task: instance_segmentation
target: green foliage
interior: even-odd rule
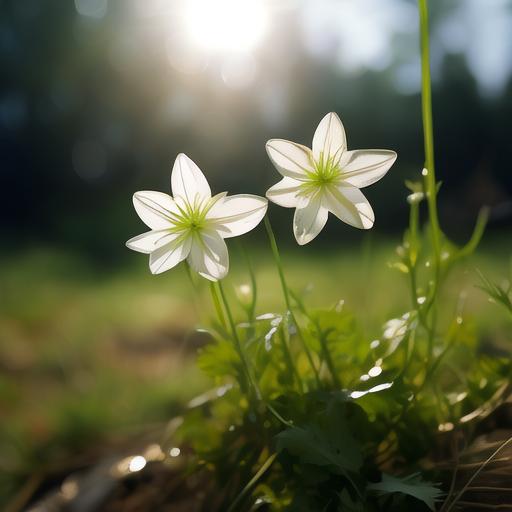
[[[352,511],[432,509],[443,494],[439,486],[428,483],[431,477],[445,479],[445,474],[426,469],[425,462],[439,442],[440,432],[460,430],[470,432],[473,424],[496,407],[503,398],[512,367],[510,360],[481,354],[474,322],[460,316],[448,317],[443,325],[433,324],[431,316],[416,302],[414,309],[384,323],[379,333],[365,334],[352,313],[341,303],[331,309],[310,309],[299,295],[293,294],[300,326],[295,325],[289,314],[267,313],[236,325],[237,334],[250,365],[251,376],[262,396],[256,397],[236,384],[243,381],[243,369],[229,334],[222,329],[213,332],[211,343],[201,350],[198,364],[218,385],[229,384],[187,415],[177,437],[194,449],[199,467],[214,469],[218,489],[225,495],[225,506],[233,505],[233,510],[248,510],[257,499],[270,505],[272,510],[311,511]],[[304,337],[320,376],[318,384],[298,337]],[[429,248],[428,238],[421,247]]]
[[[501,284],[497,284],[493,282],[480,272],[479,271],[479,275],[481,280],[481,284],[479,288],[486,292],[491,300],[505,307],[508,312],[512,315],[512,283],[508,282]]]
[[[423,481],[419,474],[415,474],[402,478],[398,478],[384,473],[381,482],[369,484],[368,489],[384,495],[398,493],[414,497],[416,499],[425,503],[430,510],[435,510],[435,503],[442,496],[442,492],[433,484]]]
[[[297,457],[303,463],[322,467],[327,466],[329,471],[345,475],[348,471],[355,472],[359,471],[363,462],[361,450],[350,430],[343,406],[331,406],[327,412],[318,416],[315,423],[307,424],[302,427],[296,426],[290,427],[276,435],[278,451],[286,450],[291,454]]]

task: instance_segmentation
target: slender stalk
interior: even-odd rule
[[[254,323],[258,292],[257,291],[257,283],[255,273],[247,250],[243,244],[239,242],[239,247],[246,261],[247,266],[249,273],[251,284],[251,292],[252,290],[251,303],[248,312],[249,321]]]
[[[302,381],[295,365],[293,361],[289,347],[289,337],[288,330],[287,326],[283,327],[281,325],[280,330],[280,336],[282,344],[282,349],[289,368],[290,374],[294,380],[296,380],[300,390],[304,393],[304,385]]]
[[[420,40],[422,83],[422,111],[425,155],[424,186],[426,191],[430,225],[430,232],[433,249],[433,256],[434,276],[433,285],[428,303],[425,309],[427,313],[432,307],[428,343],[428,354],[427,365],[430,365],[433,356],[434,342],[437,319],[437,313],[435,309],[436,298],[440,287],[441,274],[440,270],[441,260],[441,229],[439,223],[437,207],[437,184],[435,174],[433,126],[430,63],[428,0],[418,0],[420,28]]]
[[[341,383],[337,374],[333,360],[328,346],[327,339],[327,332],[323,332],[318,322],[315,322],[320,343],[322,349],[323,357],[326,363],[330,373],[334,385],[337,389],[341,389]]]
[[[290,296],[283,269],[280,255],[279,251],[273,230],[270,223],[268,216],[265,216],[264,220],[265,226],[270,243],[274,258],[277,268],[285,301],[287,309],[291,312]]]
[[[437,209],[437,185],[435,175],[434,150],[431,85],[430,64],[429,37],[428,4],[428,0],[419,0],[420,33],[421,55],[422,89],[422,110],[426,174],[424,178],[428,204],[432,239],[436,268],[439,268],[440,256],[440,228]]]
[[[233,340],[235,345],[235,348],[238,353],[243,366],[248,383],[254,393],[255,397],[259,400],[261,400],[261,393],[256,382],[252,377],[248,361],[243,350],[241,342],[238,334],[227,298],[220,280],[216,283],[220,294],[232,333]]]
[[[315,377],[318,387],[321,387],[320,377],[317,369],[314,363],[312,355],[305,341],[291,306],[290,295],[286,281],[279,251],[273,230],[268,217],[267,214],[264,219],[265,226],[276,265],[280,279],[282,289],[285,301],[286,307],[294,324],[297,331],[297,335],[301,342],[306,355]]]
[[[250,366],[242,346],[241,341],[238,335],[227,297],[222,286],[221,282],[214,283],[212,282],[210,288],[213,302],[221,323],[225,323],[225,319],[221,303],[221,298],[229,323],[235,348],[242,364],[243,370],[243,378],[239,382],[242,392],[249,388],[250,397],[254,397],[257,401],[262,401],[270,413],[279,421],[288,427],[293,424],[282,417],[271,404],[263,400],[262,395],[257,382],[252,375]]]
[[[217,291],[213,282],[210,282],[210,291],[215,310],[220,323],[222,328],[226,329],[226,322],[225,318]]]
[[[418,254],[418,236],[419,214],[419,201],[411,201],[410,205],[409,226],[409,272],[411,292],[412,308],[418,311],[419,307],[417,293],[417,277],[416,273]]]
[[[274,461],[277,456],[277,453],[274,453],[266,459],[266,460],[251,480],[247,483],[231,505],[228,510],[228,512],[234,511],[240,503],[247,495],[266,472],[270,468]]]

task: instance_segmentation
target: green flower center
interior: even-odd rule
[[[302,188],[305,194],[313,192],[328,186],[339,181],[342,175],[342,171],[339,165],[339,160],[334,157],[330,156],[325,157],[322,151],[319,159],[313,162],[314,170],[307,173],[307,181],[304,182]]]
[[[185,201],[175,202],[179,211],[172,215],[173,226],[170,231],[179,234],[184,237],[191,235],[198,235],[200,232],[208,227],[208,223],[207,214],[216,202],[221,198],[222,194],[209,199],[201,199],[196,196],[192,202]]]

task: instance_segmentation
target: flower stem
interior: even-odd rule
[[[229,304],[223,287],[221,281],[217,281],[217,286],[220,293],[228,321],[231,329],[236,351],[237,351],[241,360],[247,380],[254,393],[255,397],[259,400],[261,400],[261,392],[256,382],[252,377],[248,361],[244,352],[242,346],[233,318]]]
[[[265,226],[279,276],[287,310],[288,310],[293,323],[296,329],[298,337],[302,344],[306,355],[315,377],[318,387],[321,387],[320,377],[317,369],[314,363],[312,355],[305,341],[291,306],[289,289],[288,288],[284,274],[280,255],[275,236],[267,214],[264,219]]]
[[[239,249],[242,253],[246,263],[249,274],[251,285],[251,289],[252,293],[250,306],[248,310],[248,319],[250,323],[253,323],[255,319],[255,315],[257,299],[258,295],[257,282],[254,270],[247,250],[243,244],[238,241],[238,245]]]
[[[225,318],[217,291],[214,282],[210,282],[210,291],[212,299],[217,316],[222,328],[226,329],[226,322]]]

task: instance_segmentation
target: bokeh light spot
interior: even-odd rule
[[[136,472],[142,470],[146,465],[146,459],[139,455],[138,456],[134,456],[131,460],[129,464],[129,471],[132,472]]]

